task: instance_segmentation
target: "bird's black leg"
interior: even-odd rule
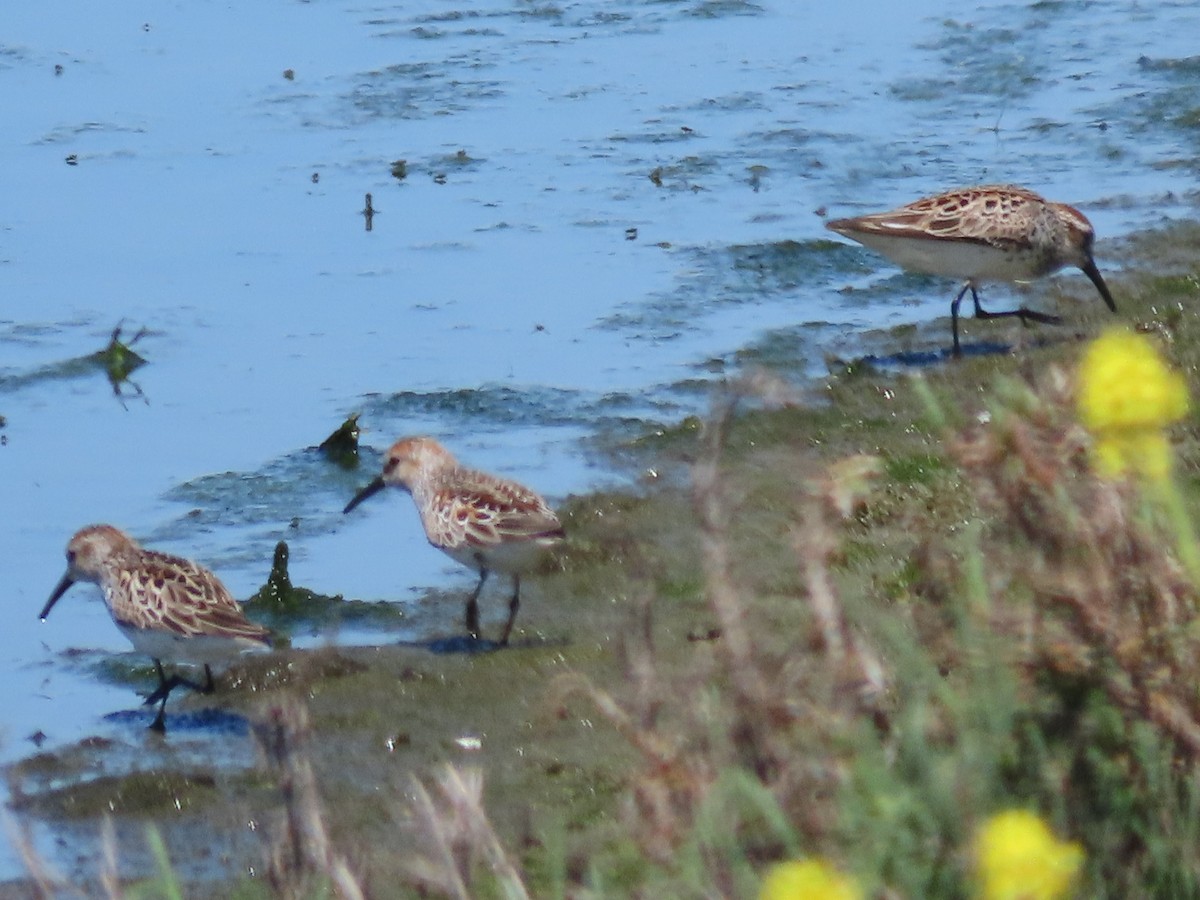
[[[165,701],[170,692],[178,683],[175,676],[169,680],[166,677],[161,661],[157,659],[154,660],[159,679],[159,683],[156,689],[151,693],[145,697],[144,705],[151,705],[160,701]]]
[[[514,590],[509,605],[509,616],[505,626],[499,644],[506,647],[516,617],[519,606],[520,578],[519,574],[513,574],[513,581]]]
[[[959,312],[959,307],[963,298],[969,289],[975,298],[976,315],[978,316],[979,310],[978,298],[973,287],[970,282],[967,282],[960,291],[951,304],[953,347],[953,355],[957,357],[961,355],[958,324]]]
[[[1062,320],[1058,316],[1020,307],[1014,310],[998,312],[990,312],[982,308],[978,293],[974,284],[968,280],[951,304],[953,344],[953,352],[955,356],[961,356],[958,328],[958,312],[960,303],[968,290],[972,293],[975,319],[990,319],[1012,317],[1018,317],[1023,324],[1030,321],[1046,324],[1061,324]]]
[[[489,573],[487,569],[482,566],[481,560],[480,579],[475,589],[469,598],[466,605],[466,625],[469,636],[476,641],[479,637],[480,632],[479,625],[479,613],[478,600]]]
[[[973,285],[968,283],[974,302],[975,317],[979,319],[988,319],[1010,317],[1019,317],[1024,325],[1027,320],[1046,324],[1061,324],[1061,317],[1019,307],[1014,310],[999,312],[989,312],[982,309],[977,292]]]
[[[159,679],[159,687],[147,697],[145,704],[150,705],[157,701],[159,702],[159,708],[156,716],[148,728],[161,734],[165,733],[165,703],[173,685],[169,685],[160,660],[154,659]]]
[[[205,663],[206,683],[200,684],[175,673],[170,678],[166,678],[161,662],[156,659],[155,661],[160,681],[157,689],[146,697],[143,705],[151,705],[156,702],[165,701],[173,689],[180,686],[189,688],[200,693],[212,693],[215,689],[215,683],[209,665]]]
[[[175,673],[168,679],[165,674],[162,664],[159,659],[154,659],[159,679],[159,686],[145,698],[144,705],[152,705],[159,702],[159,709],[156,717],[149,727],[153,730],[165,734],[165,705],[170,693],[174,688],[184,686],[201,693],[212,693],[215,689],[215,683],[209,663],[204,665],[205,675],[205,683],[201,684],[185,678]]]
[[[149,730],[155,731],[160,734],[165,734],[166,730],[165,725],[165,706],[166,698],[164,697],[161,702],[156,717],[149,726]]]

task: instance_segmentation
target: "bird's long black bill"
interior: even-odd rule
[[[55,604],[60,598],[73,584],[74,581],[68,572],[61,580],[55,588],[40,614],[39,618],[44,621]]]
[[[1115,303],[1094,261],[1088,260],[1087,264],[1081,267],[1082,270],[1089,278],[1096,287],[1109,308],[1113,312],[1117,311]]]
[[[350,512],[357,506],[370,497],[382,490],[386,486],[381,475],[373,480],[360,491],[346,506],[343,511],[344,515]]]

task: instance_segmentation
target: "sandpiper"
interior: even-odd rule
[[[1023,308],[1001,312],[988,312],[982,309],[976,287],[984,281],[1019,282],[1043,277],[1069,265],[1079,267],[1093,283],[1112,312],[1117,308],[1093,258],[1094,230],[1085,215],[1069,205],[1051,202],[1022,187],[990,185],[958,189],[925,198],[894,210],[828,222],[825,227],[873,249],[907,270],[962,279],[967,281],[951,304],[954,355],[961,355],[958,330],[958,308],[968,289],[972,294],[976,318],[1018,317],[1022,320],[1059,324],[1059,317]]]
[[[119,529],[109,525],[92,525],[77,532],[69,541],[66,552],[68,568],[39,615],[44,621],[55,604],[74,582],[85,581],[99,585],[112,620],[136,649],[154,659],[159,679],[159,687],[145,698],[146,705],[161,704],[150,728],[165,732],[164,706],[172,688],[182,685],[208,694],[214,687],[210,664],[230,661],[245,651],[270,649],[269,631],[247,620],[239,604],[211,571],[187,559],[145,549]],[[169,679],[165,676],[162,660],[204,666],[206,681],[201,685],[175,674]]]
[[[387,486],[399,487],[411,494],[429,542],[458,562],[479,572],[479,581],[466,604],[466,627],[472,639],[479,639],[478,599],[490,571],[510,574],[513,582],[508,617],[499,644],[507,644],[519,606],[520,574],[529,568],[541,550],[562,542],[565,533],[557,516],[540,495],[518,483],[460,465],[451,453],[437,441],[428,437],[410,437],[397,441],[385,455],[382,474],[363,488],[345,507],[344,514]]]

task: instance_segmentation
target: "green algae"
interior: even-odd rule
[[[146,770],[119,776],[104,775],[64,787],[13,797],[13,809],[49,818],[86,819],[104,815],[118,815],[147,817],[165,814],[198,813],[215,801],[217,783],[214,774],[205,771],[183,772],[164,770]]]
[[[113,684],[143,688],[148,692],[157,684],[157,669],[147,658],[131,654],[104,654],[92,667],[93,673],[103,681]]]
[[[941,456],[929,453],[915,453],[901,456],[887,455],[884,459],[886,470],[889,477],[896,482],[907,485],[920,484],[930,484],[951,468],[948,462]]]

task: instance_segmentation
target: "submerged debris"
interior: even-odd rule
[[[274,605],[287,607],[299,605],[319,596],[306,589],[297,589],[292,584],[288,570],[290,552],[286,541],[279,541],[275,548],[271,570],[263,587],[246,601],[248,604],[269,603]]]
[[[360,214],[363,215],[365,222],[365,230],[369,232],[373,229],[373,217],[378,211],[373,206],[373,199],[371,193],[365,193],[365,206]]]
[[[277,648],[287,643],[285,635],[301,630],[346,623],[377,628],[393,626],[405,617],[402,608],[395,603],[347,600],[341,595],[327,595],[293,585],[289,572],[290,551],[287,542],[279,541],[275,548],[271,570],[264,585],[243,603],[255,620],[271,627]]]
[[[122,385],[127,382],[134,388],[137,396],[143,396],[141,388],[130,380],[130,374],[147,363],[146,359],[132,349],[132,346],[148,334],[147,328],[142,328],[126,343],[121,340],[122,324],[119,323],[113,330],[109,343],[104,349],[94,354],[90,357],[103,367],[115,395],[119,397],[123,396],[121,390]]]
[[[361,414],[356,412],[352,414],[332,433],[318,446],[319,450],[331,461],[345,468],[353,468],[357,466],[359,461],[359,443],[360,429],[357,423]]]

